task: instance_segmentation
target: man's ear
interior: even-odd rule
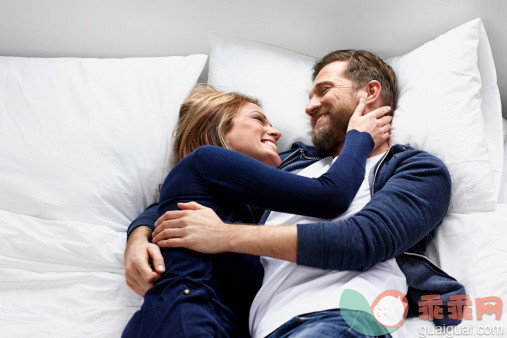
[[[381,85],[377,80],[372,80],[368,82],[368,83],[364,88],[366,92],[366,97],[365,101],[367,105],[374,105],[377,103],[381,102],[381,96],[380,98],[381,90]]]

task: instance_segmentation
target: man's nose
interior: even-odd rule
[[[310,99],[310,100],[305,110],[306,114],[310,116],[312,116],[319,107],[320,109],[321,104],[319,99],[314,96]]]

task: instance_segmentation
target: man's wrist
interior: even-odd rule
[[[143,225],[141,225],[134,229],[131,233],[128,239],[128,242],[139,241],[139,240],[143,241],[147,240],[146,241],[150,242],[151,240],[152,230],[149,226]]]

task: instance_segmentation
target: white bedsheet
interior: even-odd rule
[[[0,210],[0,337],[119,337],[128,320],[142,303],[142,299],[126,287],[124,279],[123,258],[126,236],[124,232],[117,232],[103,226],[73,222],[48,221]]]

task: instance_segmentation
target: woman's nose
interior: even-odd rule
[[[272,127],[268,127],[271,128],[268,130],[268,134],[273,137],[274,137],[277,142],[281,136],[282,135],[280,131]]]

